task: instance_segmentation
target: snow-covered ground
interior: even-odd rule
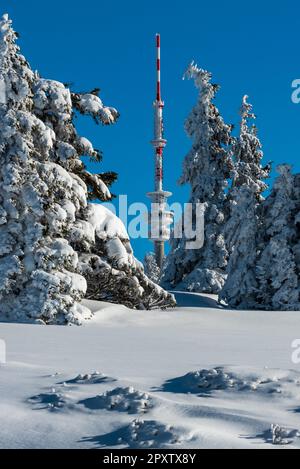
[[[289,448],[300,447],[300,366],[292,363],[292,342],[300,336],[300,312],[256,312],[234,311],[219,308],[214,297],[191,294],[176,294],[180,306],[171,311],[133,311],[121,306],[89,301],[85,303],[95,312],[94,319],[81,327],[47,326],[0,323],[0,338],[7,342],[7,364],[0,366],[0,448],[122,448],[126,447],[183,448]],[[276,442],[286,446],[272,445],[272,436]]]

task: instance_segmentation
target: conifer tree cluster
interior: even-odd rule
[[[255,116],[246,96],[242,99],[240,132],[233,136],[233,126],[225,123],[214,102],[219,86],[212,83],[212,74],[191,63],[185,77],[193,79],[199,92],[198,100],[184,124],[193,146],[184,160],[180,184],[189,184],[191,189],[189,201],[192,207],[190,234],[186,230],[182,219],[183,238],[174,237],[162,273],[158,267],[152,254],[145,256],[145,268],[134,256],[128,235],[122,221],[100,203],[112,199],[110,187],[118,176],[115,172],[92,174],[81,159],[85,155],[100,163],[103,156],[86,137],[78,135],[73,118],[77,113],[91,117],[96,124],[111,125],[120,117],[116,109],[104,105],[97,89],[84,93],[72,92],[67,85],[40,77],[38,72],[33,72],[16,44],[17,36],[5,14],[0,21],[0,305],[0,320],[36,321],[46,323],[80,323],[93,313],[81,303],[84,298],[120,303],[132,308],[147,309],[158,307],[163,308],[175,305],[174,297],[162,288],[219,294],[219,300],[235,308],[250,309],[300,310],[300,175],[292,173],[292,167],[283,164],[277,168],[279,175],[267,196],[267,180],[271,170],[271,163],[263,166],[263,151],[254,122]],[[204,245],[195,249],[187,249],[187,243],[194,241],[199,203],[203,209],[205,224]]]
[[[250,283],[255,290],[256,287],[256,273],[255,268],[257,249],[260,239],[261,229],[263,225],[262,212],[262,204],[264,200],[262,194],[268,187],[264,180],[269,177],[270,167],[262,168],[262,161],[263,155],[255,126],[249,123],[256,118],[252,111],[252,106],[247,101],[248,97],[244,96],[241,111],[241,124],[239,137],[235,141],[233,147],[235,165],[232,184],[228,197],[230,208],[230,215],[224,228],[224,234],[229,255],[227,270],[227,278],[224,286],[220,294],[220,299],[230,302],[232,306],[255,305],[254,292],[249,287]]]
[[[190,251],[186,249],[186,237],[171,240],[171,250],[167,258],[161,283],[168,287],[196,292],[219,293],[219,299],[234,308],[251,309],[300,310],[300,206],[299,189],[300,175],[293,175],[290,166],[282,165],[277,168],[279,175],[269,195],[264,197],[268,186],[265,180],[270,177],[271,163],[263,166],[263,153],[256,127],[253,123],[256,117],[246,95],[242,100],[240,133],[236,138],[232,134],[233,127],[225,124],[213,102],[218,85],[212,85],[210,74],[192,64],[188,70],[188,76],[194,78],[196,86],[199,90],[198,101],[187,120],[185,126],[188,134],[193,140],[192,149],[185,158],[181,183],[188,183],[191,187],[190,202],[194,205],[200,202],[205,204],[205,241],[202,249]]]

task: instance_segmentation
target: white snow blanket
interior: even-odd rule
[[[0,448],[165,448],[175,451],[180,448],[300,448],[300,399],[300,365],[292,363],[292,342],[300,336],[300,315],[296,312],[251,312],[228,310],[218,307],[215,297],[181,293],[176,296],[180,305],[176,310],[142,312],[130,310],[123,306],[90,301],[84,303],[95,313],[94,319],[80,327],[70,327],[6,324],[0,324],[0,338],[7,342],[7,363],[0,366]]]

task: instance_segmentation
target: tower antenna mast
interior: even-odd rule
[[[168,140],[164,139],[163,116],[164,103],[161,94],[161,63],[160,44],[161,46],[160,34],[156,34],[156,50],[157,54],[156,67],[156,99],[153,104],[154,108],[154,138],[151,142],[154,148],[155,166],[155,172],[154,181],[155,191],[147,194],[152,199],[150,221],[150,238],[154,244],[156,262],[159,268],[162,269],[165,253],[165,243],[170,239],[170,229],[169,227],[173,220],[173,214],[166,210],[167,199],[173,194],[163,190],[163,152]]]

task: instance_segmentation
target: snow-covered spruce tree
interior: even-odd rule
[[[91,116],[97,123],[108,125],[116,121],[118,114],[114,108],[105,107],[99,97],[97,88],[90,93],[70,93],[71,103],[65,101],[64,94],[66,90],[62,84],[54,81],[40,79],[36,87],[34,99],[36,112],[44,122],[54,130],[56,137],[56,151],[54,156],[58,159],[58,163],[82,186],[86,202],[72,218],[72,225],[66,233],[66,237],[79,256],[78,271],[87,280],[87,287],[86,298],[120,303],[132,308],[147,309],[161,307],[175,306],[175,298],[145,276],[143,265],[134,257],[127,232],[122,222],[110,211],[100,204],[88,203],[88,200],[95,200],[106,201],[111,199],[111,194],[108,188],[116,178],[116,174],[112,172],[96,174],[89,173],[79,157],[86,155],[97,161],[101,161],[101,155],[86,138],[78,136],[72,121],[72,108],[82,114]]]
[[[227,252],[222,232],[224,222],[226,218],[226,197],[225,192],[233,167],[230,147],[232,139],[231,134],[232,126],[225,124],[218,110],[213,102],[219,87],[211,83],[211,73],[201,69],[192,63],[186,73],[186,77],[194,79],[196,86],[199,90],[199,97],[197,103],[186,120],[185,127],[187,133],[193,141],[192,148],[184,160],[182,177],[179,184],[191,184],[191,194],[189,202],[193,205],[193,219],[195,219],[196,204],[200,203],[205,204],[205,237],[204,246],[200,249],[190,250],[186,249],[187,236],[185,232],[182,239],[172,238],[171,243],[171,250],[167,258],[162,279],[162,285],[171,288],[177,288],[198,292],[219,293],[225,281],[225,270],[227,262]]]
[[[259,199],[262,200],[261,194],[268,188],[265,179],[269,178],[271,169],[271,161],[264,167],[262,167],[263,152],[262,151],[262,145],[257,135],[257,128],[255,124],[250,125],[250,122],[256,120],[256,116],[253,112],[253,106],[248,101],[248,96],[246,95],[242,99],[241,114],[241,125],[239,138],[235,140],[233,145],[234,161],[233,181],[231,191],[244,185],[253,187]]]
[[[144,272],[142,264],[134,258],[128,235],[122,222],[110,211],[100,204],[88,203],[88,200],[95,200],[106,201],[112,199],[108,186],[117,178],[114,172],[95,174],[88,172],[80,158],[85,155],[100,161],[101,155],[99,151],[94,149],[92,143],[85,138],[78,136],[72,120],[73,109],[82,114],[91,116],[96,122],[108,125],[116,121],[118,114],[114,108],[109,108],[104,106],[98,95],[98,90],[94,90],[90,93],[70,93],[61,83],[48,80],[40,79],[36,86],[34,98],[35,111],[40,117],[54,132],[56,136],[56,150],[53,156],[72,178],[80,184],[85,202],[78,210],[73,210],[72,225],[64,234],[79,257],[77,271],[87,280],[87,287],[86,298],[120,303],[132,308],[147,308],[175,306],[174,297],[148,279]]]
[[[264,243],[264,247],[257,263],[258,295],[258,307],[263,307],[264,309],[283,310],[300,310],[300,287],[299,264],[297,260],[299,245],[299,214],[300,208],[299,185],[296,184],[296,177],[292,175],[290,165],[280,165],[277,169],[280,175],[275,182],[271,193],[264,203],[264,226],[265,232]]]
[[[263,169],[262,164],[263,153],[261,144],[257,136],[257,128],[248,122],[256,118],[252,111],[252,105],[247,102],[248,97],[244,96],[241,111],[241,128],[239,137],[235,142],[233,146],[235,160],[232,187],[228,195],[228,199],[230,206],[230,216],[224,227],[224,235],[230,256],[227,268],[227,279],[219,298],[227,302],[230,306],[250,309],[255,307],[258,284],[256,278],[256,264],[259,246],[263,236],[263,227],[264,221],[262,215],[263,192],[267,189],[267,185],[264,181],[269,175],[271,167],[268,165]]]
[[[16,36],[7,15],[4,15],[0,23],[0,160],[0,319],[29,320],[41,320],[48,323],[80,322],[82,318],[87,316],[91,313],[78,303],[86,292],[86,280],[76,272],[78,257],[63,234],[69,228],[66,207],[84,206],[85,202],[84,192],[79,182],[73,178],[57,164],[53,160],[56,136],[53,130],[34,114],[34,90],[37,78],[15,44]]]
[[[105,107],[96,93],[78,94],[72,93],[61,83],[43,79],[33,73],[15,43],[16,36],[6,14],[0,22],[0,111],[1,115],[0,142],[0,156],[1,160],[0,179],[0,292],[1,299],[0,314],[2,319],[32,320],[39,319],[47,323],[79,323],[91,313],[78,303],[91,288],[82,274],[82,261],[78,262],[78,253],[72,248],[79,244],[78,227],[82,227],[80,244],[90,252],[96,248],[96,241],[90,233],[96,225],[91,226],[88,220],[94,206],[88,204],[88,197],[109,200],[111,196],[106,184],[115,180],[115,173],[92,175],[85,168],[80,157],[86,155],[99,159],[100,155],[88,140],[78,136],[72,121],[74,109],[91,116],[97,121],[107,124],[115,122],[118,114],[114,109]],[[151,289],[153,303],[169,296],[146,279],[140,267],[141,282],[147,287],[143,289],[137,280],[133,289],[140,299],[147,289]],[[106,274],[112,276],[114,253],[110,251],[106,256],[110,263],[110,271]],[[135,277],[122,266],[118,276]],[[122,302],[121,289],[117,287],[114,299]],[[102,237],[97,225],[97,236]],[[128,236],[126,242],[128,251]]]
[[[161,270],[157,264],[156,260],[155,255],[152,251],[151,253],[147,253],[144,260],[144,264],[145,272],[149,279],[158,284],[159,284],[161,275]]]

